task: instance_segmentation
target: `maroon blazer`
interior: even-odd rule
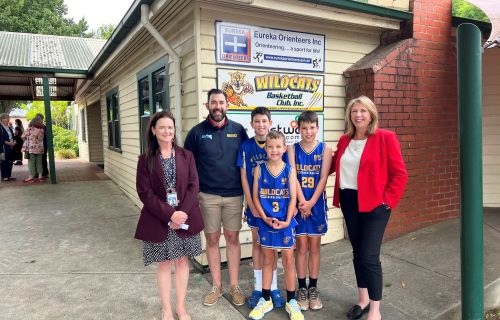
[[[144,205],[141,212],[136,231],[135,238],[146,241],[155,242],[161,242],[166,239],[169,229],[168,224],[173,213],[177,210],[186,212],[188,216],[186,223],[190,228],[186,230],[179,229],[175,231],[181,237],[188,237],[193,236],[201,232],[204,227],[203,221],[197,197],[199,190],[199,181],[194,158],[191,152],[178,146],[174,146],[176,166],[176,190],[179,203],[177,209],[167,204],[166,200],[165,179],[159,156],[156,157],[155,167],[152,172],[149,171],[145,155],[139,156],[137,168],[136,187],[139,198]]]
[[[361,156],[358,174],[358,203],[360,212],[370,212],[383,203],[395,208],[398,204],[400,199],[403,195],[408,176],[401,152],[399,142],[396,134],[388,130],[381,129],[377,129],[374,134],[369,136]],[[338,140],[337,149],[334,154],[330,172],[336,172],[333,204],[336,208],[340,206],[339,192],[340,186],[340,160],[352,139],[345,134]]]

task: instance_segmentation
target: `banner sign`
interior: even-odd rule
[[[265,72],[246,70],[237,70],[221,68],[217,68],[217,87],[226,93],[228,97],[229,110],[241,110],[250,111],[259,106],[267,107],[272,111],[303,111],[307,110],[318,111],[323,111],[324,105],[324,75],[318,75],[282,73]]]
[[[325,35],[291,31],[216,21],[216,58],[217,64],[232,64],[256,67],[285,69],[324,72],[325,56]]]
[[[301,139],[300,133],[297,121],[300,113],[283,113],[272,113],[271,117],[272,125],[271,130],[283,132],[285,135],[287,146],[300,141]],[[249,137],[254,136],[254,130],[251,126],[251,112],[227,112],[228,118],[243,125]],[[324,140],[324,115],[318,113],[319,126],[319,130],[316,138],[319,142]]]

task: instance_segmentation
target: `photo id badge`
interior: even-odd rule
[[[170,192],[172,193],[167,193],[167,202],[170,206],[175,207],[176,207],[178,203],[177,194],[176,192]]]

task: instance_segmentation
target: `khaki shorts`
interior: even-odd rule
[[[240,231],[242,227],[242,218],[243,196],[230,197],[226,197],[200,192],[198,198],[204,221],[205,226],[204,231],[206,233],[220,232],[221,224],[226,230],[233,231]]]

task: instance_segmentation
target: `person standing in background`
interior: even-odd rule
[[[17,179],[12,177],[11,178],[13,163],[13,149],[17,143],[14,139],[14,134],[13,130],[9,127],[10,118],[8,114],[2,113],[0,116],[0,143],[1,141],[0,149],[0,153],[4,153],[5,159],[0,163],[1,175],[1,181],[6,182],[13,181]]]
[[[46,178],[49,174],[47,160],[48,143],[47,140],[47,132],[46,127],[47,126],[43,125],[44,135],[43,139],[44,151],[42,157],[42,165],[43,169],[42,176]],[[35,116],[40,118],[43,124],[44,119],[44,116],[40,113],[39,113]]]
[[[16,141],[16,145],[14,148],[14,153],[13,160],[15,161],[13,165],[22,165],[23,163],[23,158],[22,151],[23,141],[22,136],[24,133],[24,128],[21,120],[19,119],[15,119],[14,140]]]
[[[36,177],[41,182],[45,181],[46,178],[42,176],[42,157],[44,150],[43,144],[44,130],[44,126],[39,117],[34,117],[30,122],[29,126],[24,133],[22,137],[26,142],[23,146],[22,151],[27,153],[29,157],[28,159],[29,177],[22,182],[31,183],[35,182]]]

